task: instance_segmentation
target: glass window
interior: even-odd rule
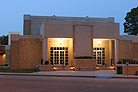
[[[63,50],[65,50],[65,47],[63,47]]]
[[[65,50],[68,50],[68,48],[67,46]]]
[[[53,53],[53,51],[50,51],[50,53]]]
[[[50,50],[53,50],[53,47],[50,47]]]
[[[60,50],[63,50],[62,46],[61,48],[60,46]]]
[[[93,48],[93,50],[96,50],[96,48]]]

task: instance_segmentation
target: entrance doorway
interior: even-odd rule
[[[97,65],[103,65],[105,62],[105,48],[95,47],[93,51],[93,55],[94,59],[97,59]]]
[[[68,47],[50,47],[50,63],[53,65],[68,65]]]
[[[59,50],[61,51],[57,50],[54,50],[54,55],[53,59],[54,63],[53,61],[54,65],[64,65],[65,63],[65,50]]]

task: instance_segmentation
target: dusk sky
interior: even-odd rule
[[[120,34],[122,35],[124,30],[123,29],[124,17],[125,17],[127,12],[129,12],[132,8],[136,8],[138,5],[138,0],[0,0],[0,35],[8,35],[8,32],[20,32],[22,36],[23,32],[23,16],[24,14],[28,14],[42,16],[51,16],[55,15],[57,16],[76,17],[86,17],[86,16],[90,17],[103,18],[114,17],[115,19],[115,23],[120,23]]]

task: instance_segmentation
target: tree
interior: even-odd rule
[[[126,17],[123,19],[125,19],[124,26],[124,33],[127,33],[129,35],[138,35],[138,7],[136,8],[131,9],[131,11],[129,12],[127,12]]]
[[[5,36],[4,35],[0,37],[0,44],[3,45],[8,45],[8,36],[9,35]]]

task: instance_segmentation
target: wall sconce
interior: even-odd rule
[[[100,39],[98,42],[98,45],[102,44],[101,43]]]
[[[62,44],[63,42],[62,38],[60,38],[59,43]]]

